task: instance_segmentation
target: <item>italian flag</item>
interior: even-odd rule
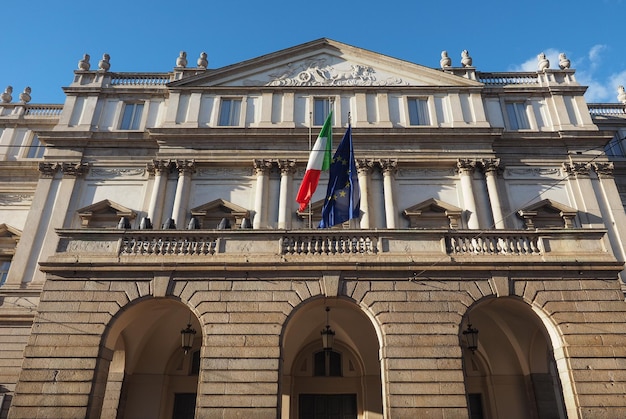
[[[319,134],[311,151],[308,162],[305,174],[297,194],[296,200],[300,205],[299,210],[303,211],[310,201],[317,187],[319,180],[322,171],[329,169],[331,161],[332,137],[331,139],[332,111],[331,111],[325,121],[322,129]]]

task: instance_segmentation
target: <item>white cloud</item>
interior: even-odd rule
[[[538,70],[538,60],[537,56],[534,56],[525,61],[521,64],[513,67],[511,71],[515,71],[530,72]],[[558,68],[558,61],[559,51],[552,48],[543,51],[550,63],[550,68]]]
[[[607,49],[607,45],[597,44],[599,45],[594,45],[590,50],[588,54],[588,57],[592,64],[593,65],[595,61],[599,60],[601,58],[600,56],[603,51]]]

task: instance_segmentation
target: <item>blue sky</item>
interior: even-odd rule
[[[12,84],[14,102],[26,85],[32,88],[32,103],[63,103],[64,97],[62,87],[70,84],[79,59],[86,53],[91,54],[92,70],[105,52],[111,56],[111,71],[170,72],[180,51],[185,50],[192,64],[203,50],[208,54],[210,68],[217,68],[324,37],[437,69],[442,49],[448,51],[454,65],[459,66],[461,50],[468,49],[477,70],[490,72],[538,69],[536,55],[544,51],[550,60],[551,68],[558,68],[558,54],[564,52],[571,61],[579,83],[590,87],[585,95],[588,102],[617,102],[617,85],[626,85],[626,47],[624,43],[625,0],[528,0],[521,2],[486,0],[471,2],[455,0],[441,1],[416,0],[305,2],[234,0],[212,0],[179,2],[156,0],[61,1],[32,0],[28,1],[4,1],[2,5],[2,39],[0,43],[0,90]]]

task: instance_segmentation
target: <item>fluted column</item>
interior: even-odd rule
[[[272,162],[268,160],[258,159],[253,162],[257,178],[256,186],[255,203],[254,205],[255,213],[253,224],[253,229],[258,229],[267,226],[267,199],[269,183],[269,173],[272,166]]]
[[[485,175],[490,205],[494,220],[494,225],[496,229],[504,229],[506,225],[505,221],[505,217],[502,209],[501,200],[498,189],[497,182],[497,177],[502,171],[499,159],[486,159],[481,161],[482,168]]]
[[[393,189],[393,176],[397,169],[397,160],[386,159],[384,160],[378,160],[383,174],[383,185],[385,209],[386,228],[392,229],[397,227],[395,201]]]
[[[361,196],[360,206],[361,214],[360,227],[364,229],[371,228],[370,213],[370,189],[371,175],[374,164],[373,160],[360,159],[356,160],[356,164],[358,172],[359,185]]]
[[[473,174],[477,163],[473,160],[467,159],[460,159],[457,163],[457,167],[459,172],[464,203],[466,209],[468,213],[467,224],[469,229],[478,229],[479,227],[476,204],[473,190],[472,181]]]
[[[153,160],[147,167],[148,171],[155,175],[148,211],[148,216],[155,227],[161,225],[162,220],[161,220],[166,190],[168,175],[172,166],[172,162],[168,160]]]
[[[291,229],[291,219],[292,203],[293,199],[291,197],[292,191],[293,175],[295,172],[296,162],[293,160],[279,160],[278,165],[281,174],[280,187],[279,207],[278,214],[278,229]]]
[[[195,170],[195,161],[191,160],[180,160],[175,162],[175,166],[178,171],[178,178],[172,214],[173,219],[178,229],[184,229],[185,227],[187,209],[189,198],[191,179],[191,175]]]

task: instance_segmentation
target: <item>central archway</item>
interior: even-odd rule
[[[383,404],[379,339],[374,326],[368,316],[353,302],[342,299],[316,299],[304,303],[295,310],[284,327],[282,338],[281,395],[281,414],[283,418],[308,418],[313,408],[315,417],[336,417],[331,414],[340,414],[345,418],[355,417],[372,419],[383,417]],[[326,307],[330,307],[329,318],[331,327],[336,333],[332,351],[324,351],[320,333],[326,326]]]

